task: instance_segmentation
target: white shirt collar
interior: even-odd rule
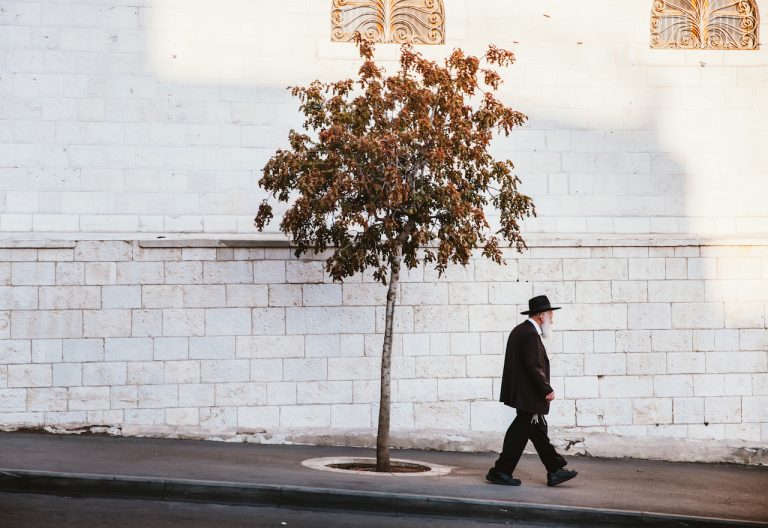
[[[527,321],[529,321],[535,328],[539,336],[543,335],[542,334],[542,331],[538,323],[534,320],[530,318],[528,318]]]

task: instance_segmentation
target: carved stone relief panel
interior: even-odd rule
[[[757,49],[759,17],[755,0],[654,0],[651,17],[651,48],[709,49]]]
[[[370,41],[388,43],[443,44],[445,39],[444,18],[444,6],[442,0],[333,0],[332,21],[332,40],[342,42],[351,41],[357,31],[364,37]]]

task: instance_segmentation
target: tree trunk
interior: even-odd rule
[[[381,373],[381,384],[377,440],[377,472],[386,472],[390,470],[389,436],[390,428],[391,376],[393,325],[393,319],[397,293],[397,287],[400,271],[399,254],[396,263],[392,265],[388,287],[385,322],[385,332],[382,352]]]

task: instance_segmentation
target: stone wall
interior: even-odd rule
[[[114,433],[249,439],[253,441],[302,441],[370,444],[376,422],[385,289],[366,274],[339,284],[325,278],[320,260],[295,260],[284,247],[266,247],[244,240],[87,240],[5,241],[0,252],[0,422],[3,428],[46,427],[53,430],[107,427]],[[548,343],[556,395],[549,421],[560,446],[568,451],[695,460],[765,461],[768,433],[768,241],[631,240],[597,239],[575,241],[530,239],[531,249],[520,255],[509,250],[505,267],[480,258],[440,279],[431,269],[411,269],[400,286],[396,320],[392,421],[395,445],[460,449],[498,449],[511,412],[497,401],[505,338],[530,296],[545,293],[564,309],[556,313],[556,332]]]
[[[50,232],[166,232],[251,233],[253,213],[264,194],[257,184],[261,169],[277,147],[286,146],[288,130],[301,124],[298,107],[285,88],[319,78],[326,81],[353,76],[359,62],[353,45],[330,42],[330,0],[229,1],[212,9],[209,0],[43,0],[26,2],[0,1],[0,230]],[[518,0],[446,0],[446,45],[418,47],[432,58],[443,58],[456,46],[478,55],[491,43],[514,50],[518,62],[504,73],[502,101],[530,116],[527,125],[494,145],[496,155],[514,160],[525,190],[535,198],[539,215],[523,224],[526,233],[654,233],[739,234],[768,232],[765,206],[768,129],[768,48],[742,52],[650,49],[651,0],[522,1]],[[376,55],[392,73],[398,47],[383,44]],[[768,2],[759,0],[763,18],[759,34],[768,36]]]

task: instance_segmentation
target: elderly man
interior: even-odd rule
[[[517,486],[522,482],[512,476],[529,438],[547,471],[547,486],[554,486],[574,478],[578,472],[564,469],[567,463],[563,457],[558,454],[548,438],[547,425],[544,415],[548,414],[550,402],[555,399],[555,393],[550,384],[550,369],[549,362],[541,336],[548,337],[557,307],[552,307],[547,297],[542,295],[529,299],[529,309],[520,313],[530,317],[513,329],[508,339],[501,388],[501,402],[517,409],[517,415],[506,433],[501,454],[486,476],[487,480],[495,484]]]

